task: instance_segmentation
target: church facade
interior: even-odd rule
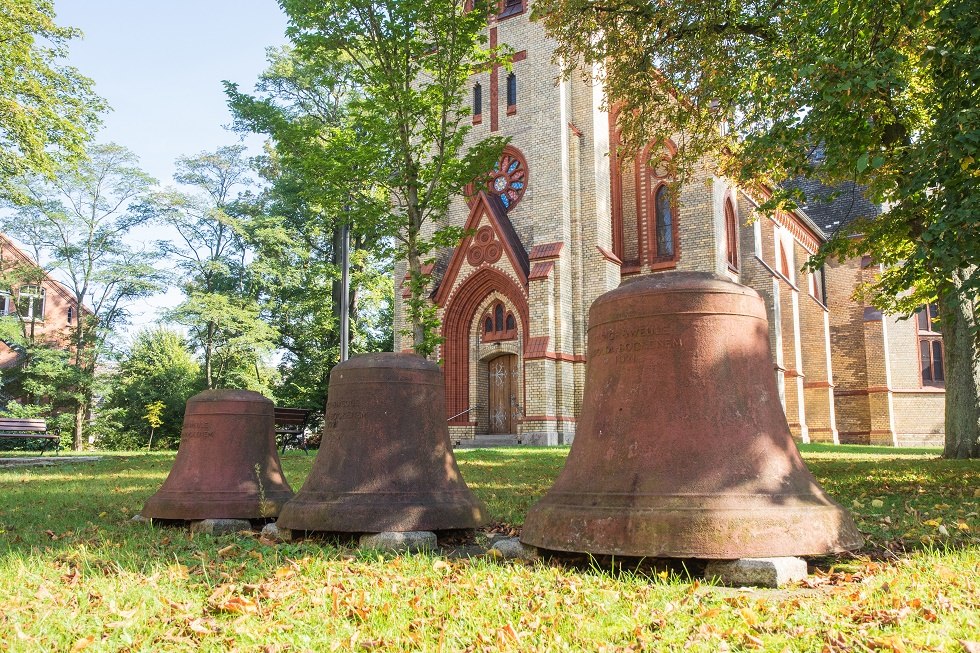
[[[769,216],[755,214],[759,197],[705,171],[688,177],[678,191],[671,193],[668,160],[672,145],[625,160],[617,154],[616,116],[603,109],[602,87],[576,79],[561,80],[552,59],[554,44],[518,0],[508,0],[488,27],[489,45],[507,44],[515,53],[511,71],[499,65],[471,77],[473,141],[497,134],[511,139],[486,184],[454,202],[449,218],[470,234],[455,248],[442,252],[433,265],[431,298],[438,308],[444,342],[436,353],[445,370],[448,421],[454,441],[493,435],[524,443],[557,444],[572,442],[583,403],[588,310],[594,299],[632,277],[679,269],[712,272],[756,289],[767,304],[774,371],[791,431],[801,441],[902,445],[941,444],[943,427],[942,344],[927,311],[909,321],[885,316],[850,299],[855,287],[872,276],[876,266],[868,259],[830,263],[818,274],[800,271],[805,260],[833,230],[846,227],[847,221],[874,209],[855,191],[798,211]],[[395,334],[404,329],[403,307],[396,301]],[[636,381],[656,391],[656,369]],[[395,268],[396,282],[404,280],[404,266]],[[412,343],[403,337],[400,347],[408,351]]]

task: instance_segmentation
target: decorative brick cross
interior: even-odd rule
[[[499,70],[501,66],[496,56],[493,57],[490,72],[490,131],[493,132],[499,130],[499,110],[498,106],[499,100]],[[491,52],[497,47],[498,43],[497,27],[491,27],[489,36]],[[518,52],[515,52],[511,58],[511,63],[517,63],[526,59],[527,53],[526,49]]]

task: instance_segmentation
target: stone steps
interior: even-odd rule
[[[482,448],[523,444],[520,441],[520,436],[516,434],[481,434],[471,438],[467,438],[453,441],[454,448]]]

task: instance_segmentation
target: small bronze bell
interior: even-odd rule
[[[277,517],[282,505],[294,495],[283,475],[275,443],[273,402],[256,392],[237,390],[208,390],[191,397],[188,401],[177,455],[168,477],[159,491],[148,499],[141,513],[145,517],[160,519],[195,520],[218,518],[256,519]]]
[[[366,532],[468,529],[486,523],[486,509],[468,488],[460,475],[452,449],[445,414],[445,394],[443,376],[437,365],[413,354],[380,353],[359,355],[334,367],[331,373],[322,442],[309,477],[298,494],[284,508],[277,522],[278,527],[301,531]]]
[[[591,307],[588,334],[588,364],[582,415],[566,465],[547,494],[531,508],[524,525],[521,541],[544,549],[635,556],[720,559],[828,554],[858,548],[863,540],[847,511],[827,496],[802,461],[781,408],[770,355],[767,318],[763,302],[754,290],[707,273],[672,272],[639,278],[599,297]]]

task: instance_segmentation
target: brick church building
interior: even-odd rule
[[[489,45],[508,44],[515,53],[511,72],[497,65],[471,78],[473,141],[497,134],[511,139],[488,182],[469,199],[457,198],[449,218],[472,232],[458,247],[441,253],[433,268],[432,300],[438,307],[445,341],[436,354],[445,367],[448,418],[452,437],[546,444],[571,443],[582,407],[588,310],[593,300],[630,277],[680,269],[711,272],[752,287],[762,295],[768,310],[774,371],[791,431],[801,441],[909,446],[942,443],[944,406],[942,341],[926,310],[915,318],[901,321],[850,299],[858,283],[871,278],[877,268],[868,258],[830,263],[818,274],[800,272],[803,263],[828,235],[858,217],[878,212],[854,189],[796,211],[769,217],[754,212],[761,198],[705,171],[688,179],[677,194],[669,193],[667,167],[650,162],[648,150],[627,161],[617,156],[616,118],[603,109],[603,88],[574,78],[558,81],[560,70],[551,61],[555,46],[519,0],[505,0],[503,12],[489,23]],[[404,328],[402,306],[396,301],[395,334]],[[656,369],[636,382],[656,389]],[[396,280],[404,279],[404,266],[396,269]]]

